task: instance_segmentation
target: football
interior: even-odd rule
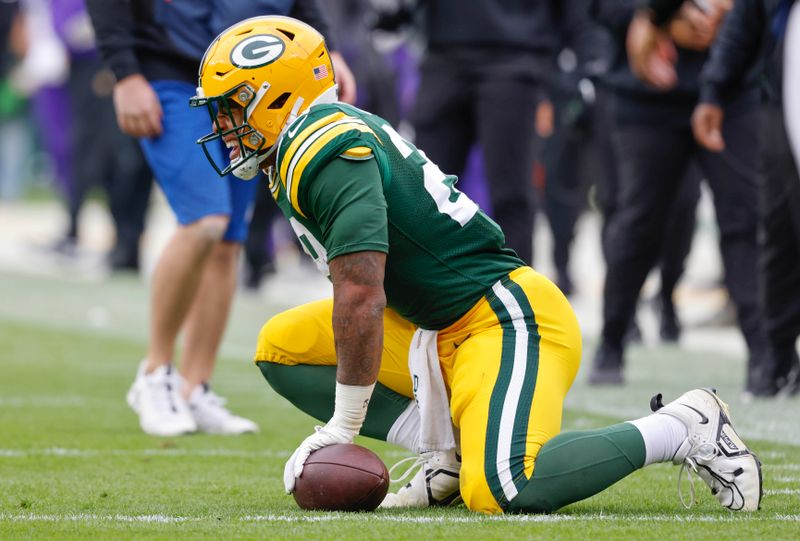
[[[311,453],[304,466],[301,476],[296,480],[294,498],[300,508],[308,510],[347,511],[371,511],[378,507],[386,495],[389,487],[389,476],[386,466],[374,452],[361,446],[353,444],[334,444]]]

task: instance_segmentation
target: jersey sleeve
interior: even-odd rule
[[[279,173],[286,190],[286,195],[295,211],[307,218],[308,187],[327,164],[341,157],[353,161],[368,161],[380,154],[380,142],[374,132],[364,121],[341,112],[337,112],[298,128],[299,133],[286,143],[286,149],[281,152]]]
[[[378,166],[375,159],[363,159],[355,161],[339,157],[327,163],[307,185],[307,203],[310,216],[319,226],[322,236],[321,241],[327,252],[329,261],[340,255],[363,251],[376,251],[388,253],[388,233],[387,204],[384,195]]]

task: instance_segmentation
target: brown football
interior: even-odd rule
[[[301,475],[296,481],[293,495],[300,508],[310,510],[343,511],[371,511],[378,507],[386,495],[389,487],[389,476],[386,466],[376,454],[369,449],[353,444],[335,444],[312,452],[305,464]]]

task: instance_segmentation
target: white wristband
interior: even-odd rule
[[[335,405],[334,414],[329,423],[353,432],[354,435],[359,432],[365,419],[370,398],[375,387],[374,383],[368,386],[348,385],[337,382],[336,386]]]

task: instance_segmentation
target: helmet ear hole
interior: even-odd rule
[[[274,100],[268,107],[268,109],[281,109],[285,104],[291,95],[291,92],[284,92]]]

